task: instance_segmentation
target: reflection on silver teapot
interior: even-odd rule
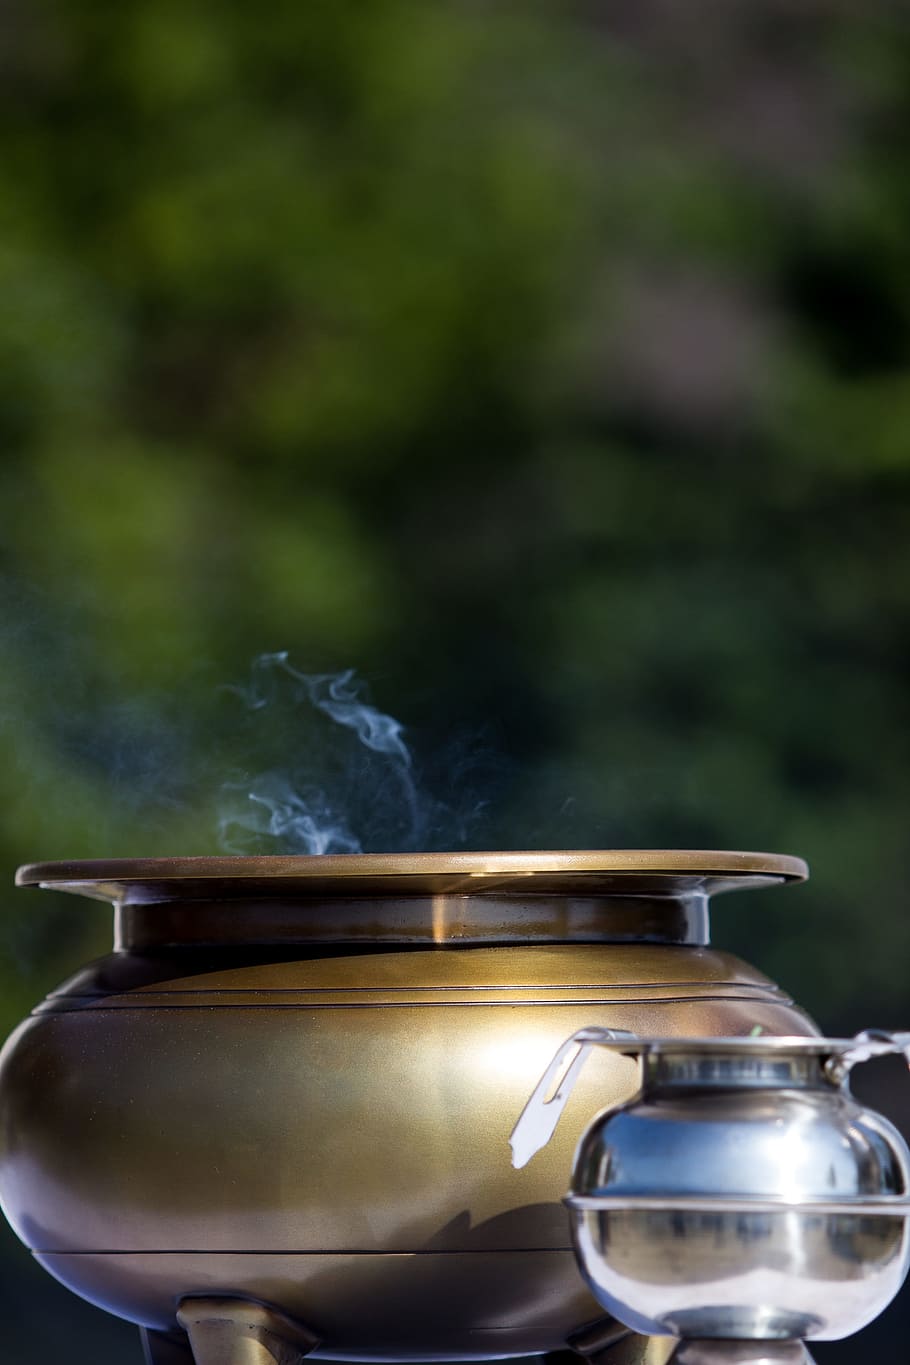
[[[513,1164],[522,1166],[548,1141],[591,1047],[605,1047],[639,1063],[642,1089],[631,1101],[597,1115],[577,1146],[568,1204],[578,1264],[596,1298],[613,1316],[637,1333],[681,1337],[673,1365],[707,1365],[722,1361],[791,1365],[808,1360],[804,1339],[837,1339],[863,1328],[889,1304],[905,1280],[910,1259],[910,1151],[889,1121],[856,1103],[847,1086],[852,1065],[891,1051],[910,1057],[910,1034],[864,1033],[849,1041],[817,1038],[641,1038],[615,1030],[588,1027],[565,1041],[540,1081],[512,1134]]]

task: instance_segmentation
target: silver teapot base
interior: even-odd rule
[[[812,1358],[803,1342],[799,1340],[741,1340],[719,1339],[691,1339],[682,1341],[672,1356],[669,1365],[812,1365]]]

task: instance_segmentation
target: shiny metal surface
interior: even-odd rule
[[[260,860],[160,860],[139,863],[43,865],[22,878],[118,898],[118,951],[76,974],[21,1026],[0,1055],[0,1199],[16,1231],[51,1272],[86,1298],[142,1326],[170,1348],[177,1302],[184,1296],[245,1299],[275,1306],[320,1337],[320,1358],[377,1360],[489,1358],[561,1349],[572,1332],[604,1315],[576,1270],[562,1196],[575,1142],[593,1109],[627,1100],[638,1087],[637,1066],[622,1056],[601,1056],[567,1110],[562,1133],[528,1176],[509,1167],[507,1133],[535,1076],[564,1034],[590,1020],[650,1034],[812,1033],[812,1023],[764,977],[727,955],[673,936],[707,891],[800,875],[793,862],[761,855],[622,854]],[[663,1360],[659,1347],[640,1342],[627,1359]]]
[[[572,1334],[566,1344],[589,1365],[666,1365],[673,1354],[677,1343],[674,1339],[663,1337],[641,1337],[611,1317],[605,1317]]]
[[[636,1331],[696,1338],[838,1338],[859,1330],[881,1312],[899,1290],[910,1263],[910,1155],[900,1135],[884,1118],[865,1109],[831,1079],[830,1059],[845,1064],[871,1054],[869,1040],[774,1039],[644,1041],[641,1095],[595,1120],[579,1144],[568,1199],[576,1249],[585,1277],[602,1305]],[[905,1050],[910,1037],[898,1034],[880,1050]],[[627,1052],[635,1045],[607,1039],[606,1050]]]
[[[236,917],[225,914],[226,901],[193,899],[158,902],[125,901],[115,907],[114,940],[117,950],[145,951],[164,945],[208,946],[343,943],[377,947],[380,943],[421,945],[580,942],[652,942],[704,945],[709,941],[708,896],[703,890],[677,895],[562,892],[526,892],[521,893],[446,894],[335,898],[258,896],[254,923],[248,913]]]
[[[900,1289],[907,1271],[908,1245],[906,1209],[901,1216],[806,1212],[795,1208],[771,1213],[686,1211],[672,1207],[656,1211],[629,1207],[608,1212],[582,1210],[575,1214],[576,1247],[590,1285],[604,1306],[640,1333],[668,1333],[681,1336],[839,1338],[859,1330],[881,1313]]]
[[[177,1311],[177,1322],[187,1335],[196,1365],[299,1365],[318,1346],[318,1340],[301,1324],[265,1304],[235,1299],[195,1297],[182,1300]]]
[[[604,1315],[581,1279],[570,1247],[560,1251],[422,1253],[406,1254],[306,1253],[174,1253],[37,1255],[36,1259],[67,1287],[112,1312],[163,1333],[175,1330],[175,1284],[195,1295],[233,1295],[280,1306],[282,1311],[318,1331],[322,1341],[312,1355],[320,1359],[381,1361],[443,1359],[478,1360],[564,1349],[569,1331]]]
[[[797,1340],[780,1341],[690,1340],[681,1343],[672,1358],[672,1365],[812,1365],[811,1358],[803,1343]]]
[[[735,1197],[783,1204],[837,1204],[906,1195],[908,1178],[901,1139],[890,1123],[819,1082],[817,1088],[724,1090],[699,1093],[694,1103],[689,1094],[673,1096],[669,1087],[593,1125],[583,1139],[576,1160],[572,1186],[587,1197],[608,1194],[614,1201],[654,1191],[670,1207],[676,1197]],[[667,1165],[668,1128],[672,1125],[672,1163]]]
[[[662,880],[661,894],[683,894],[701,889],[710,895],[740,885],[806,880],[809,868],[801,858],[773,853],[730,851],[625,849],[486,852],[126,859],[58,861],[21,866],[16,875],[17,886],[40,885],[110,900],[141,899],[208,894],[214,882],[220,892],[247,895],[260,885],[268,896],[299,888],[306,896],[320,892],[331,897],[461,893],[470,894],[500,890],[568,893],[580,887],[608,892],[620,889],[613,879],[619,873],[628,892],[630,879],[637,879],[645,891],[652,873]]]

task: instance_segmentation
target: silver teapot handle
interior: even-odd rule
[[[621,1052],[627,1044],[631,1055],[639,1055],[672,1040],[646,1039],[630,1031],[591,1026],[577,1031],[562,1044],[549,1064],[524,1108],[510,1136],[513,1167],[520,1169],[550,1140],[592,1046],[605,1045]],[[869,1029],[848,1040],[825,1040],[811,1036],[795,1040],[780,1039],[782,1043],[817,1051],[820,1044],[830,1051],[824,1064],[825,1073],[832,1084],[845,1085],[853,1067],[873,1058],[894,1053],[902,1054],[910,1067],[910,1033]],[[745,1039],[714,1039],[720,1045],[742,1045],[748,1049],[764,1045],[756,1036]]]
[[[584,1064],[593,1046],[609,1042],[638,1041],[638,1035],[626,1030],[597,1027],[588,1027],[577,1031],[560,1046],[528,1100],[509,1138],[513,1168],[520,1169],[548,1142],[555,1129]]]
[[[910,1068],[910,1032],[895,1032],[878,1029],[867,1029],[857,1034],[851,1041],[851,1046],[830,1057],[826,1065],[826,1072],[830,1080],[838,1084],[844,1084],[854,1066],[880,1056],[891,1054],[901,1054]]]

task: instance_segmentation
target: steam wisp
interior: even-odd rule
[[[402,724],[367,701],[365,685],[352,668],[335,674],[306,674],[292,666],[286,650],[259,656],[254,662],[249,685],[231,688],[250,713],[274,711],[290,713],[292,720],[284,723],[288,750],[296,756],[292,770],[271,769],[253,777],[239,776],[225,784],[219,828],[223,848],[234,853],[267,851],[306,854],[353,853],[393,849],[423,848],[437,803],[419,797],[414,776],[412,755],[404,739]]]

